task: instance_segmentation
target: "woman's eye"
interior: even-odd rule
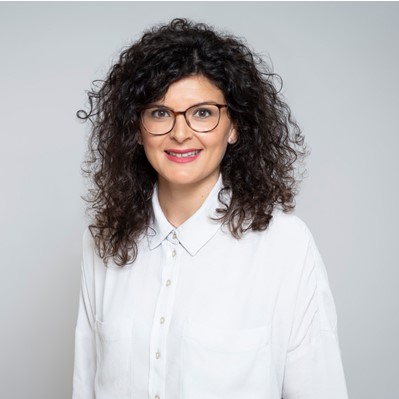
[[[210,109],[204,108],[197,108],[193,114],[195,117],[202,118],[206,118],[211,116],[212,115],[212,111]]]
[[[167,118],[170,116],[170,112],[168,110],[164,109],[153,109],[151,113],[151,117],[155,119],[162,119]]]

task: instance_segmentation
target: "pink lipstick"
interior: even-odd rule
[[[199,157],[200,153],[203,150],[199,149],[183,149],[185,150],[177,149],[169,149],[165,151],[166,156],[170,161],[178,163],[184,163],[191,162],[195,160]]]

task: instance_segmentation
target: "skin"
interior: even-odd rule
[[[141,140],[148,160],[158,174],[158,185],[159,201],[162,209],[169,222],[176,227],[180,225],[198,210],[215,184],[219,176],[221,163],[228,145],[234,143],[237,139],[237,134],[234,124],[230,119],[226,108],[222,108],[219,125],[210,133],[197,133],[188,126],[183,115],[177,116],[175,126],[171,132],[163,136],[154,136],[150,134],[142,127],[141,132]],[[211,82],[203,76],[197,75],[184,78],[170,85],[165,97],[153,105],[164,105],[175,111],[183,111],[193,105],[204,102],[226,103],[223,93]],[[191,162],[179,163],[171,161],[166,155],[165,151],[170,149],[183,151],[189,149],[201,150],[200,155]]]

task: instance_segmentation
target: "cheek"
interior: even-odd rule
[[[149,163],[156,169],[156,165],[158,164],[159,160],[160,153],[159,148],[157,151],[157,145],[146,140],[144,140],[143,145],[144,152]]]
[[[213,168],[216,164],[220,165],[225,155],[227,147],[227,143],[223,142],[219,142],[219,143],[211,148],[209,152],[208,161],[209,161],[208,166]]]
[[[214,138],[210,144],[209,142],[209,148],[212,148],[212,152],[217,156],[223,156],[227,148],[228,142],[228,137],[225,133],[222,137]]]
[[[144,151],[146,155],[148,160],[150,161],[156,159],[156,155],[155,150],[151,145],[144,145]]]

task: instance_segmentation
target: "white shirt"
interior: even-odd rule
[[[336,330],[336,312],[325,269],[310,232],[302,221],[295,216],[276,211],[267,230],[262,232],[248,232],[239,240],[235,239],[225,227],[209,218],[220,205],[217,195],[223,183],[221,177],[199,210],[181,226],[174,228],[167,220],[160,207],[156,188],[153,197],[154,220],[151,231],[140,240],[137,260],[133,264],[121,268],[111,263],[107,268],[96,254],[90,233],[86,230],[84,237],[81,296],[76,333],[73,399],[347,399],[347,394]]]

